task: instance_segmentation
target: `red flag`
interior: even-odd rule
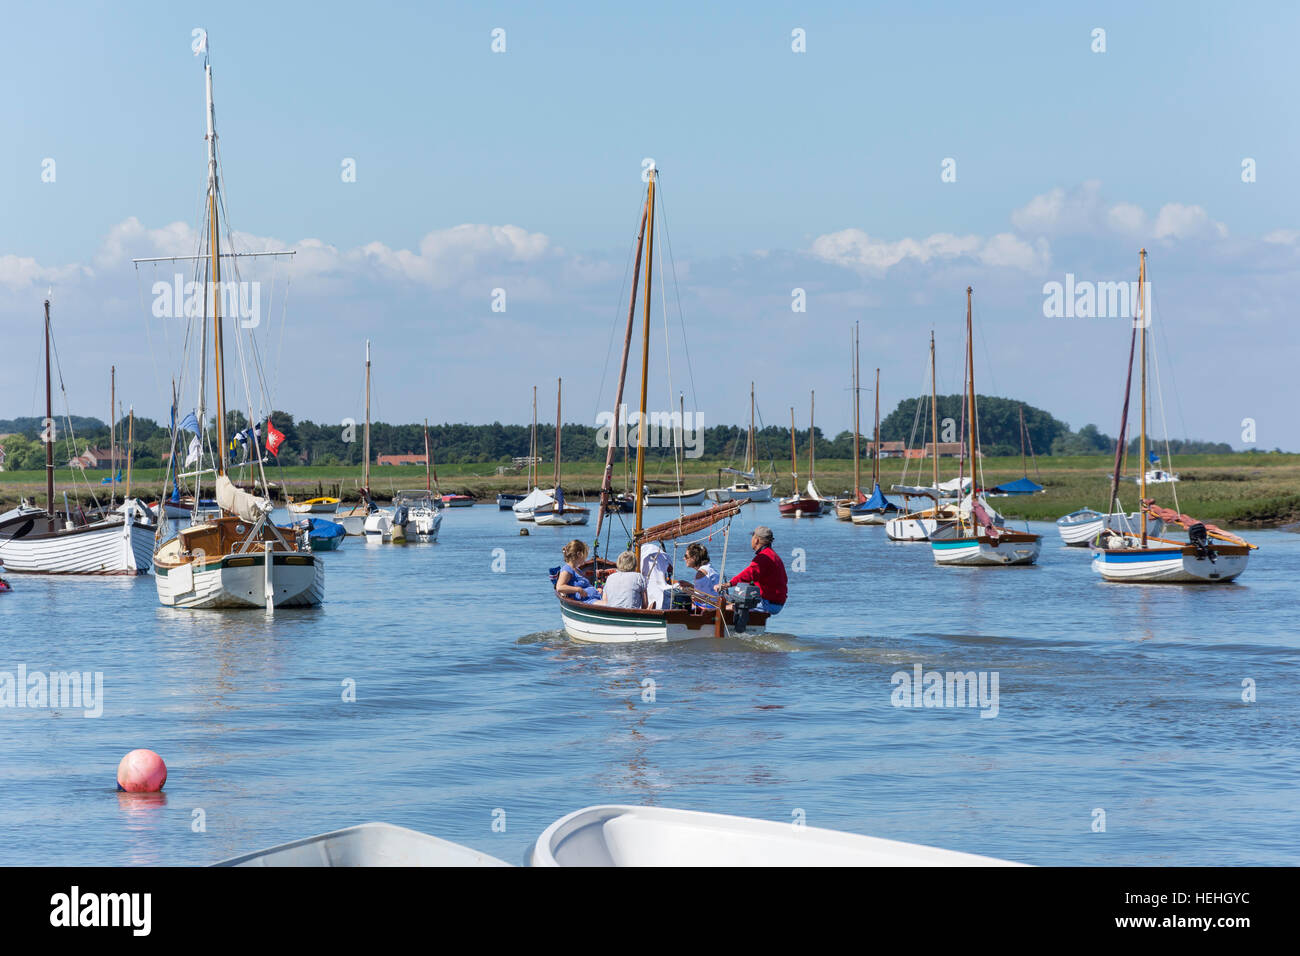
[[[285,439],[285,435],[276,429],[268,418],[265,445],[270,453],[278,458],[278,450]]]

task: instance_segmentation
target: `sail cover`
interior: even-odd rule
[[[855,514],[892,512],[899,510],[898,506],[888,500],[884,495],[879,484],[875,484],[870,498],[852,507],[850,512]]]
[[[534,488],[526,497],[513,506],[514,512],[528,512],[554,504],[556,499],[549,493],[538,488]]]
[[[253,522],[272,511],[273,507],[269,500],[241,490],[234,485],[226,475],[220,475],[216,481],[216,499],[223,511],[234,514],[246,521]]]
[[[1045,490],[1043,486],[1033,481],[1026,476],[1020,479],[999,485],[989,490],[993,494],[1013,495],[1032,494],[1041,492]]]

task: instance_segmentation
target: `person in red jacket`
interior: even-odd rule
[[[756,609],[773,616],[781,611],[787,599],[787,576],[782,560],[772,548],[774,537],[772,530],[765,526],[759,526],[754,529],[751,539],[751,546],[755,553],[751,563],[728,583],[728,587],[743,583],[751,583],[757,586],[761,599]]]

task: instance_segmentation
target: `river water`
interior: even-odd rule
[[[369,546],[357,538],[327,555],[327,603],[316,610],[188,613],[159,607],[152,579],[55,579],[12,576],[15,591],[0,596],[0,671],[101,671],[103,715],[89,719],[76,710],[0,708],[1,864],[201,864],[367,820],[406,825],[518,863],[543,827],[569,811],[600,803],[652,804],[798,822],[1040,864],[1300,865],[1300,706],[1294,581],[1300,578],[1300,535],[1264,531],[1240,584],[1205,587],[1107,585],[1090,570],[1088,552],[1062,548],[1051,524],[1036,568],[967,569],[934,567],[928,545],[889,543],[881,530],[823,519],[781,522],[770,504],[748,506],[733,526],[726,568],[737,571],[753,524],[770,523],[791,574],[791,600],[767,637],[605,648],[574,644],[563,634],[545,570],[558,563],[565,530],[535,528],[524,538],[512,516],[487,505],[447,511],[437,544]],[[903,706],[901,677],[924,672],[975,672],[986,681],[982,706]],[[163,796],[118,794],[113,780],[120,756],[141,746],[163,754],[170,774]],[[717,567],[724,537],[709,543]]]

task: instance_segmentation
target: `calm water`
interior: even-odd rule
[[[99,720],[71,711],[1,710],[0,864],[200,864],[343,826],[377,820],[415,828],[518,862],[543,827],[567,812],[595,803],[633,803],[718,811],[847,830],[1042,864],[1300,864],[1300,705],[1294,581],[1300,576],[1300,536],[1266,531],[1240,585],[1204,588],[1103,585],[1090,570],[1087,552],[1061,548],[1050,524],[1039,567],[982,570],[933,567],[928,545],[889,544],[882,531],[829,520],[779,521],[774,504],[748,507],[732,530],[738,544],[756,522],[771,523],[788,566],[800,547],[807,571],[791,574],[791,603],[775,622],[784,635],[653,647],[599,648],[572,644],[563,633],[544,570],[558,562],[563,529],[536,529],[523,539],[512,516],[487,506],[449,511],[438,544],[371,547],[353,538],[327,561],[327,605],[316,610],[235,613],[170,611],[157,605],[153,580],[56,580],[13,576],[15,591],[0,597],[0,669],[103,671],[105,704]],[[919,664],[927,670],[998,672],[998,715],[988,720],[975,708],[896,708],[891,675]],[[115,793],[116,762],[136,746],[155,749],[171,773],[162,799]],[[1245,679],[1256,682],[1258,702],[1242,703]],[[1092,832],[1096,808],[1105,810],[1105,832]],[[356,702],[342,701],[346,680],[355,681]],[[207,832],[194,832],[195,809],[202,809]],[[654,680],[654,702],[642,700],[645,680]]]

